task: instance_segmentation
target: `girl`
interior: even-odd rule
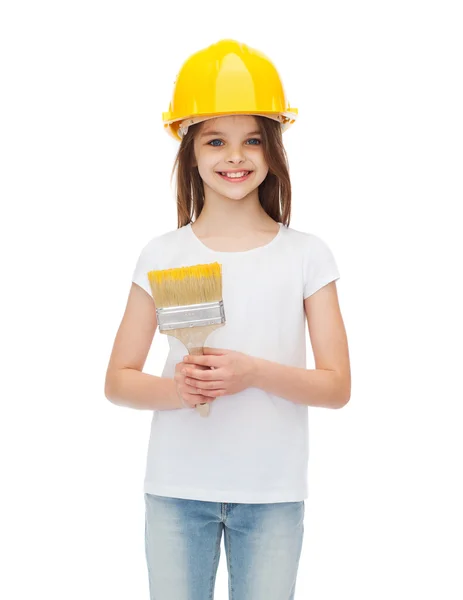
[[[307,497],[308,405],[339,409],[350,398],[350,370],[347,342],[336,291],[338,270],[330,248],[317,236],[290,228],[291,186],[281,133],[294,122],[298,111],[287,106],[279,74],[264,54],[232,40],[223,40],[189,57],[178,75],[169,112],[163,115],[167,131],[181,142],[174,166],[177,170],[178,229],[154,238],[143,248],[136,265],[126,310],[116,337],[107,372],[104,395],[115,404],[153,411],[144,486],[146,554],[151,600],[205,600],[213,596],[223,531],[228,568],[230,600],[293,600],[303,536],[304,501]],[[149,271],[218,261],[222,266],[225,326],[210,334],[204,356],[188,356],[179,339],[168,337],[170,349],[161,378],[142,372],[157,325],[156,311],[147,275]],[[306,370],[306,319],[317,369]],[[193,407],[204,402],[211,403],[209,418],[202,418]]]

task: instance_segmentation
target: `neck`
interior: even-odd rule
[[[224,237],[241,235],[255,231],[259,229],[275,230],[275,222],[263,209],[259,201],[257,189],[242,199],[234,199],[215,194],[208,194],[206,186],[204,207],[195,222],[195,230],[204,235],[220,232]]]

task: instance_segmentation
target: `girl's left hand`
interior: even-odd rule
[[[255,371],[255,358],[240,352],[222,349],[203,347],[204,355],[189,355],[184,358],[186,383],[201,390],[207,390],[207,395],[221,396],[235,394],[249,387],[253,387],[253,383]],[[202,370],[195,365],[206,367],[215,367],[212,369]]]

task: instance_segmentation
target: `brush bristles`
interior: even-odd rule
[[[222,279],[221,264],[213,263],[148,272],[148,278],[152,291],[154,302],[157,308],[214,302],[222,300]]]

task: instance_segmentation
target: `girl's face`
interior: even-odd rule
[[[216,118],[205,121],[196,136],[194,142],[194,152],[199,173],[204,183],[205,197],[209,196],[214,193],[230,199],[240,200],[255,190],[264,180],[268,172],[268,166],[264,159],[261,137],[257,120],[254,116],[246,115],[231,115]],[[225,176],[227,172],[234,172],[241,177],[233,178]]]

